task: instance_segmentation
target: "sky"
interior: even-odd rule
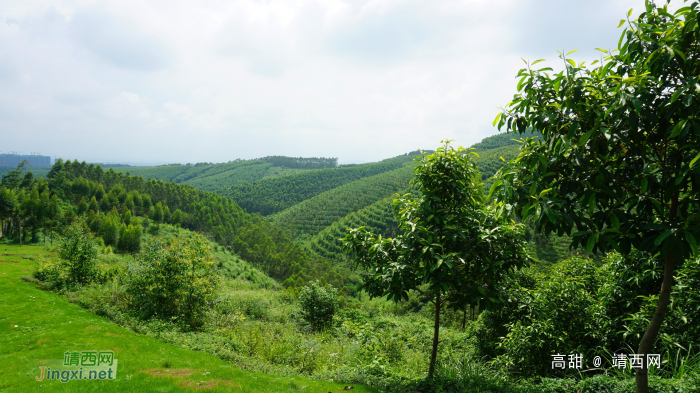
[[[516,74],[526,60],[547,59],[546,66],[562,69],[557,51],[580,50],[570,56],[577,61],[590,61],[601,58],[595,48],[615,49],[622,30],[616,27],[632,7],[636,16],[644,6],[643,0],[442,0],[438,1],[400,0],[221,0],[99,0],[0,0],[0,152],[35,153],[90,162],[117,162],[137,164],[220,162],[276,155],[312,157],[337,157],[340,164],[378,161],[419,149],[435,149],[444,138],[466,147],[498,132],[491,122],[516,91]]]

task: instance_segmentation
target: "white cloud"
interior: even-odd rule
[[[216,162],[278,154],[291,155],[337,156],[341,162],[378,160],[420,148],[435,148],[441,139],[450,138],[467,146],[497,131],[490,126],[498,108],[510,100],[515,89],[515,76],[523,58],[556,60],[556,50],[579,48],[577,60],[591,60],[595,47],[615,47],[620,32],[614,28],[630,7],[642,8],[642,0],[584,1],[526,0],[461,1],[385,0],[272,0],[143,2],[135,0],[17,0],[0,4],[0,134],[5,148],[81,159],[166,162]]]

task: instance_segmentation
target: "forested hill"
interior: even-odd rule
[[[249,212],[259,213],[263,215],[270,215],[284,210],[324,192],[354,181],[367,177],[394,170],[407,165],[412,165],[413,157],[421,153],[417,151],[379,162],[325,169],[269,179],[264,179],[250,183],[241,184],[217,191],[217,193],[235,200],[238,204]]]
[[[119,226],[128,223],[132,216],[142,216],[128,225],[135,230],[143,224],[164,222],[178,224],[185,228],[203,233],[221,245],[229,247],[245,260],[279,281],[291,285],[303,284],[317,278],[341,287],[345,281],[328,262],[309,254],[301,247],[293,242],[279,229],[257,214],[249,214],[230,199],[186,185],[127,175],[112,170],[104,171],[100,166],[58,159],[48,174],[47,179],[35,179],[30,171],[22,176],[22,169],[17,169],[4,176],[0,185],[0,219],[11,217],[15,224],[5,222],[3,232],[8,234],[22,231],[34,241],[39,231],[54,230],[59,233],[76,218],[83,219],[96,235],[101,236],[105,225]]]
[[[213,191],[234,185],[256,181],[261,179],[281,176],[308,171],[337,167],[337,158],[268,156],[263,158],[251,160],[237,160],[219,164],[206,163],[188,164],[174,164],[151,167],[119,167],[113,169],[117,172],[170,182],[188,184],[202,190]]]
[[[363,178],[326,191],[312,198],[303,201],[283,211],[267,217],[272,223],[286,229],[293,239],[301,238],[308,239],[317,234],[322,230],[351,213],[355,212],[397,193],[403,193],[408,189],[410,180],[413,176],[413,165],[407,165],[394,170]]]
[[[531,136],[537,137],[542,135],[538,132],[526,132],[525,134],[499,133],[483,139],[482,141],[471,146],[473,148],[478,152],[480,151],[499,148],[506,146],[518,146],[521,144],[516,140]]]

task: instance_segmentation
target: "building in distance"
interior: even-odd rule
[[[0,154],[0,167],[16,167],[25,160],[33,167],[40,166],[52,166],[52,161],[50,156],[34,155],[2,154]]]

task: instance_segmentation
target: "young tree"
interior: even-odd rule
[[[583,246],[589,252],[616,250],[628,255],[632,248],[649,252],[663,265],[664,275],[656,310],[636,352],[643,355],[651,354],[669,303],[675,270],[691,256],[698,256],[697,241],[700,234],[700,116],[699,81],[700,59],[700,27],[698,23],[698,2],[670,13],[667,7],[647,2],[645,11],[625,29],[619,41],[617,54],[607,52],[600,67],[590,69],[562,55],[567,70],[552,74],[551,68],[532,69],[530,64],[519,72],[518,93],[493,123],[522,134],[528,127],[542,132],[543,139],[525,141],[518,158],[502,169],[492,191],[500,200],[512,203],[516,213],[524,219],[533,214],[538,229],[572,236],[572,247]],[[636,372],[637,392],[648,392],[647,369]]]
[[[2,236],[6,236],[9,228],[10,221],[15,217],[16,213],[19,209],[19,204],[16,193],[12,189],[8,188],[4,186],[0,186],[0,220],[2,223],[0,230]]]
[[[201,235],[195,233],[191,236],[174,238],[169,244],[157,238],[147,244],[138,262],[130,265],[127,275],[127,291],[131,302],[139,317],[146,319],[154,317],[169,319],[177,318],[180,323],[189,328],[195,329],[203,325],[206,308],[213,299],[217,282],[213,259],[206,239]]]
[[[474,162],[463,148],[453,149],[446,143],[433,154],[415,159],[421,163],[416,167],[413,181],[419,192],[418,196],[405,195],[395,200],[393,204],[402,234],[393,239],[386,239],[368,232],[362,227],[352,230],[344,239],[345,246],[354,252],[354,264],[367,270],[362,285],[372,297],[385,296],[396,301],[408,298],[408,291],[416,290],[427,296],[435,306],[433,339],[429,370],[429,377],[433,376],[438,349],[440,313],[445,305],[461,310],[467,305],[481,302],[487,307],[498,301],[496,285],[507,271],[524,265],[529,261],[521,234],[523,226],[508,220],[504,215],[505,209],[494,209],[484,204],[479,173]]]
[[[120,228],[119,219],[118,215],[111,211],[110,214],[106,215],[103,222],[101,226],[100,233],[105,245],[115,247],[118,243],[118,237]]]
[[[61,239],[58,248],[58,253],[68,274],[68,281],[73,283],[82,284],[86,284],[93,280],[96,273],[95,261],[98,253],[94,239],[89,232],[77,223],[73,223],[67,230],[65,235]]]
[[[333,318],[339,308],[337,297],[337,289],[329,285],[321,286],[317,280],[302,288],[299,295],[299,300],[302,318],[308,323],[313,331],[319,331],[329,327],[332,325]]]

